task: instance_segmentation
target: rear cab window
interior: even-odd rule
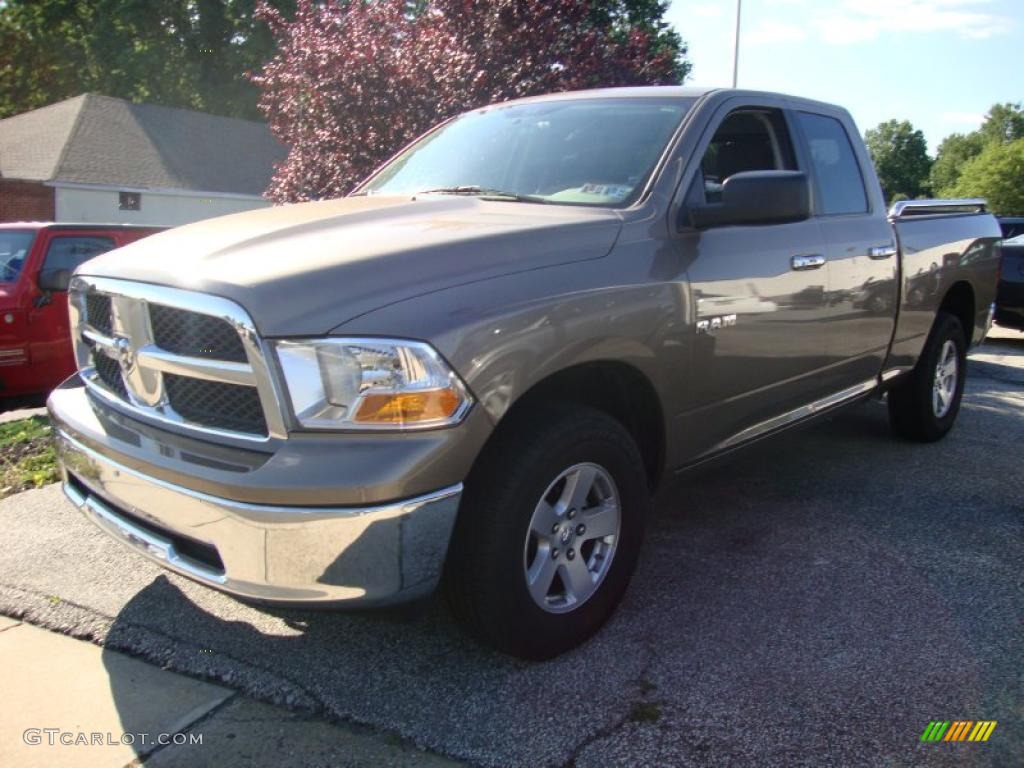
[[[869,213],[869,206],[863,176],[850,139],[842,123],[833,117],[805,112],[797,112],[797,118],[806,140],[816,180],[819,215],[827,216]]]

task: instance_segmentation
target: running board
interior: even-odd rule
[[[858,398],[869,393],[878,387],[878,379],[874,378],[866,381],[757,424],[736,434],[715,446],[709,453],[717,453],[756,439],[766,434]]]

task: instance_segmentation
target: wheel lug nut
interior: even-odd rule
[[[559,549],[555,548],[556,549],[552,549],[551,555],[552,559],[557,559],[560,553]]]
[[[556,523],[552,526],[552,534],[556,534],[558,533],[560,529],[560,525]]]
[[[575,550],[573,549],[568,549],[566,555],[566,557],[570,560],[574,559],[575,555]]]
[[[576,529],[576,535],[577,535],[581,536],[585,534],[586,529],[584,524],[579,524]]]
[[[576,513],[576,509],[571,507],[568,511],[567,516],[569,519],[573,519],[575,517]]]

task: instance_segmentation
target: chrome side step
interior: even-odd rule
[[[874,378],[861,383],[767,420],[743,430],[715,446],[709,453],[716,453],[755,439],[766,434],[852,400],[869,393],[878,387],[878,379]]]

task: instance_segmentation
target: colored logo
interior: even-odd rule
[[[988,741],[998,721],[930,721],[919,740],[923,742],[954,741],[970,741],[979,742]]]

